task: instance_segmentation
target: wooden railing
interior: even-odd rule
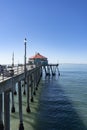
[[[6,80],[10,78],[11,77],[18,75],[22,73],[24,73],[24,65],[14,65],[16,66],[12,67],[11,66],[3,69],[3,70],[0,75],[0,82],[3,82],[1,81]],[[26,65],[26,69],[29,70],[35,68],[35,65]]]

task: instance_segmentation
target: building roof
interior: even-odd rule
[[[29,60],[38,59],[48,59],[44,56],[43,56],[39,53],[36,54],[28,59],[31,59]]]

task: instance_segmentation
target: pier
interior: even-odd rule
[[[25,66],[23,65],[18,66],[14,66],[9,72],[10,75],[7,74],[7,77],[5,73],[1,76],[0,77],[0,130],[10,130],[10,111],[15,114],[16,109],[15,106],[14,97],[18,92],[18,99],[19,115],[19,126],[18,130],[24,130],[23,115],[22,102],[23,98],[22,100],[23,95],[26,95],[26,112],[29,113],[31,112],[30,102],[34,102],[34,95],[36,95],[36,90],[38,89],[38,85],[40,81],[44,68],[47,76],[47,73],[49,72],[50,75],[50,71],[51,72],[53,76],[56,74],[56,69],[57,69],[59,73],[58,67],[58,64],[49,64],[51,65],[42,66],[44,65],[36,66],[31,67],[30,65],[26,65],[26,69],[25,71]],[[11,93],[11,98],[12,102],[11,111],[10,108],[10,95]],[[50,67],[50,70],[48,68],[48,72],[47,72],[46,68],[49,67]],[[16,90],[16,86],[18,87],[18,91]],[[23,90],[23,94],[22,94],[22,90]]]

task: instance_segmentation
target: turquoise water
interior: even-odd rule
[[[87,65],[69,64],[63,64],[59,66],[60,72],[60,76],[59,78],[57,74],[55,77],[49,76],[51,77],[43,77],[42,84],[42,90],[40,99],[39,104],[39,111],[37,114],[37,130],[87,130]]]

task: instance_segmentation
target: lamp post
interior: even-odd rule
[[[24,90],[23,94],[26,95],[25,89],[26,81],[26,47],[27,39],[25,37],[24,42],[25,49],[24,62],[24,69],[25,77],[24,86]]]
[[[14,67],[14,53],[13,51],[12,60],[12,67]]]
[[[26,38],[24,40],[25,50],[24,63],[24,67],[25,65],[24,70],[26,75],[26,47],[27,39]]]

